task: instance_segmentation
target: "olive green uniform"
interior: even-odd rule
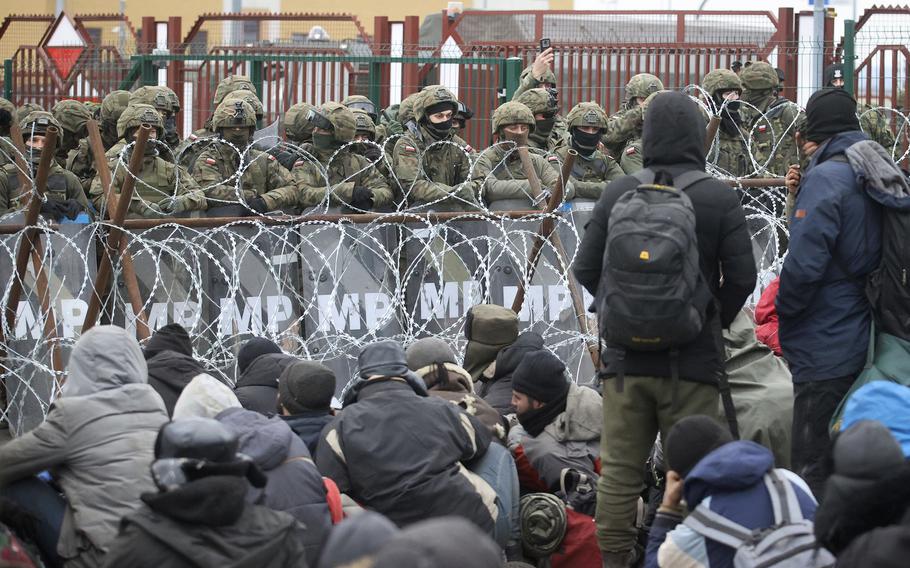
[[[373,207],[386,207],[393,203],[393,193],[387,181],[366,158],[352,152],[349,146],[335,154],[334,152],[321,152],[311,145],[307,145],[304,149],[320,161],[320,165],[304,159],[297,160],[291,173],[300,191],[300,205],[306,208],[325,202],[326,194],[330,189],[330,206],[339,206],[348,205],[352,202],[354,188],[360,186],[370,189],[373,195]],[[334,157],[330,165],[329,160],[334,153]]]
[[[566,190],[566,199],[580,198],[587,199],[598,199],[607,183],[624,175],[624,171],[614,159],[599,150],[595,150],[590,156],[577,155],[570,176],[570,180]],[[562,163],[566,160],[569,148],[565,147],[557,150],[555,157],[551,156],[547,158],[555,168],[560,168]]]
[[[160,218],[170,216],[161,213],[155,206],[161,201],[169,197],[186,197],[184,211],[203,211],[207,209],[207,202],[203,191],[185,168],[176,165],[156,155],[147,155],[143,157],[142,168],[135,182],[133,194],[126,218]],[[112,173],[112,187],[118,195],[128,175],[126,165],[130,160],[125,159],[125,164],[115,158],[108,163]],[[93,203],[100,212],[108,206],[100,176],[96,176],[91,185],[90,194]]]
[[[62,167],[57,162],[52,160],[45,193],[48,199],[53,199],[58,201],[73,200],[77,201],[87,213],[91,214],[91,209],[81,184],[76,176]],[[10,163],[0,168],[0,215],[4,215],[19,208],[18,199],[22,192],[21,184],[18,173],[18,165]]]
[[[533,203],[530,185],[517,150],[509,150],[505,145],[492,146],[481,152],[474,168],[472,179],[481,198],[488,204],[501,200],[526,198],[530,207]],[[544,157],[534,152],[529,152],[532,166],[540,182],[541,189],[552,191],[558,181],[559,175]]]
[[[245,202],[255,196],[262,196],[270,210],[298,207],[301,201],[300,196],[301,192],[297,187],[291,174],[279,164],[276,158],[266,153],[250,148],[245,152],[243,164],[243,172],[238,183],[236,175],[241,168],[241,159],[235,149],[226,144],[213,142],[199,156],[191,173],[209,201],[209,207],[239,202],[238,186]]]

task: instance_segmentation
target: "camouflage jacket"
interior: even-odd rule
[[[709,152],[707,161],[730,176],[735,177],[742,177],[754,172],[748,153],[746,142],[748,134],[740,129],[740,134],[729,134],[721,126],[718,130],[715,144]]]
[[[529,138],[529,147],[550,152],[555,152],[568,146],[568,128],[565,119],[558,114],[552,130],[544,145],[540,140],[535,140],[533,134]]]
[[[305,150],[319,160],[319,165],[306,158],[299,158],[294,165],[291,174],[301,193],[300,206],[309,207],[325,202],[327,191],[331,190],[329,206],[339,206],[351,204],[354,188],[360,186],[372,190],[374,207],[383,207],[393,204],[393,194],[388,182],[366,158],[352,152],[350,146],[338,153],[326,170],[326,166],[333,152],[320,152],[310,145],[306,145]]]
[[[244,154],[243,172],[238,182],[236,175],[241,166],[241,158],[233,148],[226,144],[213,143],[200,154],[192,171],[192,175],[205,193],[210,207],[227,203],[239,203],[238,188],[242,191],[242,197],[244,201],[256,196],[262,196],[270,210],[299,207],[301,193],[289,171],[281,166],[274,156],[249,147]]]
[[[207,209],[207,202],[203,191],[186,169],[176,165],[158,156],[144,156],[142,168],[135,182],[133,194],[128,211],[127,218],[160,218],[168,216],[160,213],[154,206],[163,199],[173,196],[188,196],[187,211],[203,211]],[[112,175],[112,186],[118,195],[127,177],[127,170],[117,157],[108,162]],[[90,198],[99,212],[107,208],[107,200],[102,185],[100,176],[96,176],[91,185]]]
[[[406,132],[395,144],[392,157],[394,179],[392,180],[397,202],[404,198],[410,204],[436,203],[456,193],[463,200],[476,202],[468,176],[471,166],[469,155],[471,150],[465,141],[454,135],[442,141],[437,142],[422,128],[411,122]],[[445,205],[466,206],[462,201],[451,200]]]
[[[747,135],[747,149],[751,151],[755,164],[748,164],[749,173],[755,172],[760,176],[776,177],[785,175],[790,164],[799,164],[799,157],[795,138],[798,122],[801,112],[797,105],[784,98],[771,95],[756,103],[754,108],[744,104],[741,109],[742,122],[741,127]]]
[[[598,199],[607,183],[625,174],[619,164],[613,158],[596,149],[590,156],[586,157],[580,154],[576,158],[571,174],[569,183],[565,191],[565,199],[581,198],[586,199]],[[558,150],[554,156],[548,156],[548,161],[561,173],[561,165],[567,157],[569,148],[565,147]]]
[[[82,185],[87,195],[93,180],[97,173],[94,166],[94,158],[87,138],[81,139],[76,149],[71,151],[68,155],[66,163],[66,169],[74,173]]]
[[[481,152],[475,165],[472,178],[478,193],[485,203],[489,204],[497,201],[511,199],[528,199],[528,207],[532,207],[531,188],[517,151],[508,149],[503,145],[494,145]],[[560,176],[542,155],[531,151],[530,156],[532,165],[541,185],[541,189],[552,191]]]
[[[60,201],[75,200],[81,205],[85,211],[91,214],[92,212],[81,184],[76,176],[63,168],[55,161],[51,161],[51,167],[46,186],[46,198]],[[0,167],[0,215],[4,215],[12,211],[19,209],[18,200],[22,192],[21,184],[18,174],[18,165],[10,163]]]
[[[625,149],[621,152],[619,164],[626,175],[631,175],[643,169],[642,140],[639,136],[629,142]]]
[[[205,142],[217,138],[217,134],[206,129],[200,129],[193,133],[181,142],[179,144],[174,151],[176,158],[180,165],[192,171],[198,156],[210,145]]]
[[[857,110],[859,117],[861,129],[866,133],[869,138],[877,142],[896,158],[901,154],[893,151],[895,148],[895,138],[890,126],[890,113],[886,110],[880,111],[875,107],[864,104],[859,104]]]
[[[632,141],[641,137],[643,122],[643,112],[641,106],[635,106],[634,108],[617,112],[608,119],[608,125],[602,141],[608,154],[613,157],[621,156],[622,151],[629,146]]]

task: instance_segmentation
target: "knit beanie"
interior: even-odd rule
[[[733,440],[729,431],[714,419],[704,415],[693,415],[682,419],[672,427],[667,435],[664,451],[669,470],[676,471],[681,477],[685,478],[700,460],[717,448]]]
[[[413,371],[417,371],[431,365],[442,363],[457,363],[455,355],[448,343],[435,337],[421,339],[411,344],[406,351],[407,367]]]
[[[282,352],[279,346],[269,339],[258,337],[254,337],[245,342],[238,351],[237,359],[238,375],[243,374],[251,362],[258,357],[265,354],[278,353]]]
[[[824,88],[815,92],[810,98],[806,106],[806,131],[801,133],[805,139],[813,142],[820,143],[842,132],[860,130],[860,125],[856,115],[856,101],[846,90],[838,88]]]
[[[278,379],[278,398],[279,404],[292,414],[298,414],[309,411],[329,411],[336,386],[336,378],[333,372],[325,366],[315,361],[300,361],[287,366]]]
[[[570,387],[565,375],[565,365],[554,355],[550,351],[543,350],[530,353],[524,357],[515,370],[512,377],[512,389],[545,404],[552,402],[564,396]]]
[[[168,350],[177,352],[188,356],[192,356],[192,345],[190,337],[186,329],[178,323],[172,323],[159,328],[149,339],[146,344],[144,350],[144,356],[146,360],[150,359],[159,353]]]
[[[468,311],[464,330],[468,343],[465,350],[463,367],[471,374],[472,378],[476,381],[487,367],[495,360],[498,353],[504,348],[514,343],[518,336],[518,315],[509,308],[493,304],[480,304],[472,307]]]

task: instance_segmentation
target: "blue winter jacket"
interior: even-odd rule
[[[775,522],[770,498],[762,477],[774,467],[773,453],[762,446],[750,441],[734,441],[726,444],[705,456],[684,479],[684,495],[690,511],[703,502],[713,511],[749,529],[771,527]],[[713,568],[733,568],[734,549],[706,539],[681,523],[682,518],[660,512],[656,517],[649,536],[645,568],[670,568],[674,566],[709,566]],[[803,480],[789,470],[777,469],[793,485],[804,517],[813,520],[817,503]]]
[[[872,311],[864,293],[865,277],[879,265],[881,254],[881,207],[868,197],[842,153],[849,147],[867,137],[861,131],[849,131],[834,136],[819,147],[805,171],[790,222],[790,240],[780,279],[780,288],[776,303],[780,326],[779,332],[784,358],[788,361],[794,382],[799,383],[845,377],[859,372],[864,364],[868,347]]]

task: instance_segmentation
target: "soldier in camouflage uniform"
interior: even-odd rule
[[[129,104],[146,104],[152,106],[161,114],[165,133],[161,141],[168,145],[170,149],[175,150],[180,143],[179,136],[177,132],[176,113],[179,108],[179,101],[175,93],[166,86],[143,86],[130,94]],[[177,101],[177,110],[175,110],[174,101]],[[163,155],[167,160],[170,156]]]
[[[300,206],[309,207],[324,203],[328,194],[330,207],[345,206],[357,211],[367,211],[375,207],[386,207],[392,204],[393,194],[386,180],[370,163],[366,158],[353,152],[354,145],[345,145],[354,140],[356,128],[356,114],[342,104],[331,102],[312,112],[309,119],[314,125],[311,153],[319,160],[318,164],[302,159],[295,164],[292,174],[301,194]],[[364,118],[370,119],[363,113]]]
[[[637,137],[629,141],[621,153],[619,163],[625,174],[631,175],[643,168],[643,161],[641,132],[639,131]],[[661,90],[649,95],[642,104],[636,106],[637,112],[642,120],[646,113],[649,104],[659,93],[671,91]]]
[[[615,158],[633,141],[641,137],[643,122],[642,106],[647,98],[653,94],[664,89],[663,83],[655,75],[643,73],[632,77],[625,87],[625,93],[624,108],[609,118],[606,132],[601,140],[608,154]]]
[[[371,163],[379,161],[382,157],[382,149],[377,145],[375,145],[377,128],[371,118],[365,111],[359,110],[354,110],[355,126],[355,130],[354,141],[359,142],[354,147],[354,153],[358,154],[368,159]],[[367,142],[375,142],[371,145]],[[376,163],[377,167],[382,163]]]
[[[280,210],[297,212],[301,192],[296,186],[289,171],[280,165],[274,156],[249,147],[256,125],[255,111],[245,100],[224,100],[215,111],[212,123],[219,137],[219,141],[213,141],[199,156],[191,173],[205,192],[210,209],[217,206],[241,204],[256,213]]]
[[[13,162],[13,155],[14,157],[13,147],[9,140],[10,129],[16,114],[16,107],[11,102],[4,98],[0,97],[0,166]]]
[[[761,176],[785,176],[790,164],[799,164],[799,158],[794,136],[800,111],[797,105],[775,93],[778,86],[778,76],[773,67],[765,62],[757,61],[742,70],[740,78],[744,89],[742,99],[741,113],[743,130],[749,134],[747,142],[755,162],[748,167]]]
[[[403,133],[403,127],[398,118],[399,114],[400,104],[393,104],[382,111],[380,118],[380,122],[386,129],[387,136]]]
[[[458,105],[458,110],[453,118],[453,127],[458,135],[462,135],[467,123],[474,115],[473,111],[463,102],[459,101]]]
[[[386,138],[387,134],[385,126],[379,122],[379,115],[376,105],[367,97],[360,95],[350,95],[342,101],[342,104],[354,111],[361,110],[368,114],[375,127],[375,136],[374,141],[381,145]]]
[[[520,75],[520,82],[518,87],[513,95],[512,100],[517,101],[521,95],[528,90],[537,88],[550,89],[556,89],[557,78],[551,67],[554,57],[552,47],[538,54],[534,62],[525,68]]]
[[[130,93],[124,90],[114,90],[103,99],[99,113],[100,124],[99,128],[105,151],[110,150],[120,138],[117,128],[117,122],[123,111],[129,105]],[[74,173],[79,179],[87,196],[97,173],[94,164],[94,157],[92,153],[88,138],[84,138],[79,141],[77,148],[69,153],[66,163],[66,169]]]
[[[544,203],[558,180],[559,175],[543,156],[530,152],[529,156],[534,170],[539,180],[543,194],[535,200],[532,196],[530,183],[524,169],[516,146],[528,146],[529,136],[534,132],[537,122],[536,117],[526,105],[515,100],[503,104],[494,111],[492,119],[492,133],[500,142],[482,151],[474,168],[472,180],[484,202],[488,204],[503,200],[527,200],[527,207],[537,207]]]
[[[210,117],[201,129],[196,130],[180,143],[175,152],[179,162],[192,172],[196,161],[201,152],[207,148],[208,144],[202,141],[218,137],[212,126],[212,117]],[[231,75],[220,81],[216,89],[214,99],[214,108],[218,107],[231,92],[244,90],[256,93],[255,89],[249,77],[242,75]]]
[[[536,123],[534,131],[529,135],[529,143],[532,148],[553,152],[566,145],[567,129],[563,120],[563,125],[558,125],[558,103],[554,91],[540,88],[534,88],[526,91],[514,100],[527,106],[533,113]]]
[[[393,172],[399,186],[394,188],[396,192],[396,201],[401,202],[403,197],[409,205],[432,203],[435,210],[464,210],[477,204],[468,177],[471,166],[469,156],[472,149],[451,130],[452,117],[457,110],[457,98],[442,85],[426,87],[413,101],[413,118],[405,124],[406,132],[396,143],[392,154]],[[407,99],[402,104],[403,111]]]
[[[136,179],[127,218],[159,218],[177,213],[206,210],[207,205],[204,193],[186,169],[162,158],[158,151],[165,145],[153,143],[164,135],[164,122],[158,110],[150,105],[132,103],[122,113],[118,121],[118,132],[124,143],[134,141],[140,125],[147,124],[155,129],[150,135],[142,161],[142,168]],[[112,175],[112,187],[118,195],[129,174],[127,170],[130,159],[130,154],[135,147],[131,147],[122,158],[118,155],[110,160],[109,165]],[[100,176],[93,180],[90,190],[91,199],[99,211],[107,209],[107,202]]]
[[[702,81],[702,87],[710,97],[709,107],[722,118],[717,132],[715,145],[707,157],[707,161],[729,175],[735,177],[743,177],[752,171],[746,144],[749,135],[741,129],[740,98],[742,91],[742,84],[737,74],[728,69],[716,69],[706,74]]]
[[[279,143],[267,152],[276,157],[280,164],[286,169],[290,171],[298,160],[307,157],[300,151],[304,146],[312,142],[313,127],[306,118],[315,107],[307,103],[297,103],[289,108],[282,118],[285,140]]]
[[[100,109],[100,103],[93,101],[84,101],[83,104],[86,109],[91,115],[95,119],[97,120],[99,115]]]
[[[21,123],[30,113],[37,111],[45,111],[44,107],[39,104],[31,102],[27,102],[17,108],[16,113],[14,119],[17,123]]]
[[[71,99],[58,101],[53,108],[52,113],[55,119],[62,126],[61,135],[58,139],[58,146],[55,157],[58,163],[65,167],[69,152],[77,148],[79,140],[87,136],[86,122],[93,117],[82,103]]]
[[[569,128],[569,144],[557,150],[556,155],[547,158],[559,172],[571,148],[578,152],[566,189],[566,199],[580,198],[587,199],[597,199],[608,182],[624,175],[623,170],[615,160],[598,149],[600,140],[607,128],[608,118],[605,112],[596,102],[583,102],[575,106],[566,117]]]
[[[46,199],[41,208],[41,214],[46,217],[58,221],[64,218],[76,219],[79,214],[85,212],[90,214],[91,210],[81,185],[75,175],[65,169],[52,159],[46,187]],[[25,159],[30,168],[27,176],[34,181],[40,159],[48,126],[54,126],[60,131],[61,127],[51,114],[43,111],[36,111],[29,114],[20,124],[26,151]],[[0,216],[19,209],[19,197],[23,192],[18,173],[18,166],[14,163],[10,163],[0,168]],[[32,188],[23,188],[28,192]]]
[[[895,144],[894,135],[890,126],[890,113],[878,110],[874,107],[861,102],[857,107],[857,113],[859,117],[861,129],[873,140],[877,142],[890,153],[894,150]],[[845,83],[842,64],[833,64],[826,67],[824,71],[824,81],[826,87],[843,88]]]

